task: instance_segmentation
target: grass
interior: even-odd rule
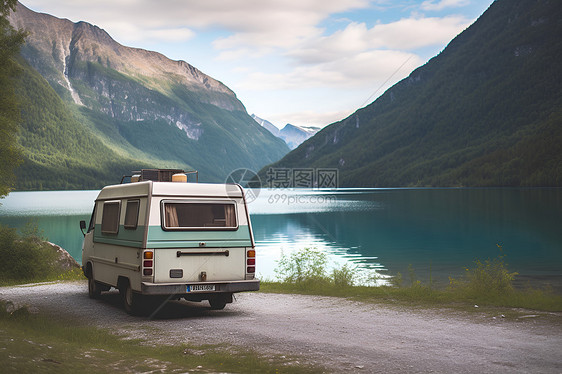
[[[30,313],[26,308],[14,309],[10,302],[0,301],[0,364],[4,373],[29,373],[33,372],[50,373],[73,373],[81,371],[91,373],[126,372],[169,372],[174,373],[199,372],[258,373],[318,373],[320,369],[298,363],[294,358],[283,356],[265,356],[242,348],[223,345],[206,345],[202,346],[184,345],[164,345],[152,346],[147,341],[123,338],[113,334],[106,330],[84,325],[76,321],[60,320],[53,316]]]
[[[562,311],[562,297],[543,290],[530,289],[520,290],[515,290],[509,294],[492,296],[481,296],[469,294],[461,290],[447,289],[437,289],[422,285],[414,287],[379,286],[374,287],[362,286],[335,287],[331,284],[317,284],[299,285],[280,282],[262,281],[260,287],[260,292],[285,293],[328,296],[348,298],[364,302],[377,302],[419,306],[453,307],[470,308],[476,305],[483,306],[521,308],[542,311]]]
[[[307,294],[350,298],[365,302],[380,302],[397,303],[414,306],[451,306],[465,308],[472,308],[476,305],[483,306],[520,308],[544,311],[562,311],[562,297],[550,291],[532,288],[516,289],[512,286],[517,273],[508,271],[502,247],[498,246],[501,254],[497,257],[483,261],[476,260],[473,267],[465,268],[465,275],[458,279],[451,278],[448,287],[436,288],[431,283],[425,284],[417,279],[413,267],[409,268],[408,282],[404,280],[401,274],[397,274],[392,280],[391,285],[381,286],[367,286],[355,285],[356,272],[348,266],[333,270],[328,276],[326,256],[321,253],[307,248],[287,256],[282,254],[277,270],[281,277],[281,281],[261,281],[260,291],[265,292]]]
[[[76,267],[69,270],[63,271],[56,271],[46,276],[42,277],[38,277],[22,279],[3,279],[0,275],[0,287],[13,286],[25,284],[29,284],[46,282],[65,281],[74,281],[85,280],[87,279],[84,274],[80,267]]]

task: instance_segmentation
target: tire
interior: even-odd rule
[[[127,313],[131,315],[142,315],[142,295],[141,295],[131,289],[129,281],[123,283],[123,286],[119,289],[123,302],[124,308]]]
[[[93,299],[97,299],[99,298],[101,294],[102,288],[101,284],[100,284],[93,279],[93,276],[90,272],[90,276],[88,278],[88,293],[90,298]]]
[[[224,309],[227,303],[227,301],[226,297],[222,296],[216,296],[209,299],[209,303],[212,310],[220,310]]]

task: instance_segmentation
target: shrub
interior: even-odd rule
[[[504,295],[513,292],[513,281],[517,273],[509,271],[504,260],[505,256],[502,252],[498,257],[492,259],[488,259],[483,262],[479,260],[474,261],[475,267],[471,268],[465,268],[465,275],[464,279],[458,280],[450,278],[450,287],[464,291],[471,296],[484,296],[491,297]],[[497,245],[501,253],[503,250],[501,246]]]
[[[27,228],[21,235],[17,233],[16,229],[0,226],[0,259],[0,282],[27,281],[43,280],[56,275],[57,269],[55,265],[58,258],[57,253],[46,243],[42,239],[36,228]]]
[[[283,252],[278,262],[278,267],[275,269],[283,282],[300,284],[314,282],[326,282],[327,280],[326,274],[327,258],[326,254],[309,248],[306,248],[293,253],[287,256]]]
[[[332,280],[336,287],[349,287],[354,285],[356,273],[356,269],[351,267],[349,264],[345,264],[340,268],[334,268],[332,272]]]
[[[327,254],[308,248],[304,248],[288,255],[282,253],[276,270],[281,282],[308,288],[318,286],[330,288],[336,285],[338,288],[354,286],[357,273],[355,268],[348,264],[346,264],[341,267],[336,267],[331,270],[331,278],[328,274],[327,268],[328,264]]]
[[[403,287],[403,277],[401,273],[399,272],[397,272],[397,274],[391,278],[390,283],[393,286],[399,288]]]

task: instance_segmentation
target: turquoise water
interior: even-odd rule
[[[342,189],[326,191],[318,190],[256,190],[257,198],[249,204],[258,255],[258,272],[262,277],[274,279],[276,262],[282,254],[309,247],[328,253],[331,265],[353,264],[364,270],[385,275],[393,275],[399,272],[407,276],[410,263],[420,281],[429,281],[430,274],[434,281],[445,283],[450,276],[459,276],[476,258],[483,259],[500,255],[498,244],[502,246],[510,270],[519,272],[519,281],[536,284],[551,284],[558,288],[562,284],[562,189]],[[0,223],[20,228],[30,222],[38,225],[48,239],[68,250],[80,262],[82,238],[78,223],[81,219],[88,220],[98,191],[55,191],[51,192],[14,192],[1,202]]]

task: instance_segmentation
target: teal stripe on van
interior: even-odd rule
[[[101,225],[96,223],[94,230],[94,243],[100,243],[118,245],[137,248],[142,248],[142,243],[144,238],[145,226],[139,226],[133,230],[129,229],[125,229],[123,225],[120,225],[119,230],[117,234],[103,234],[101,231]]]
[[[200,247],[200,243],[204,242],[207,247],[251,247],[251,241],[248,225],[240,225],[237,230],[229,231],[165,231],[159,226],[149,226],[147,240],[146,248],[189,248]],[[115,245],[139,248],[143,248],[145,226],[139,226],[134,230],[126,229],[121,225],[117,234],[105,234],[101,233],[101,225],[97,224],[94,230],[94,242]]]
[[[237,230],[229,231],[210,230],[208,231],[165,231],[159,226],[149,226],[147,242],[147,248],[188,248],[199,247],[201,242],[205,243],[207,247],[247,247],[251,246],[249,227],[246,225],[240,225]]]

